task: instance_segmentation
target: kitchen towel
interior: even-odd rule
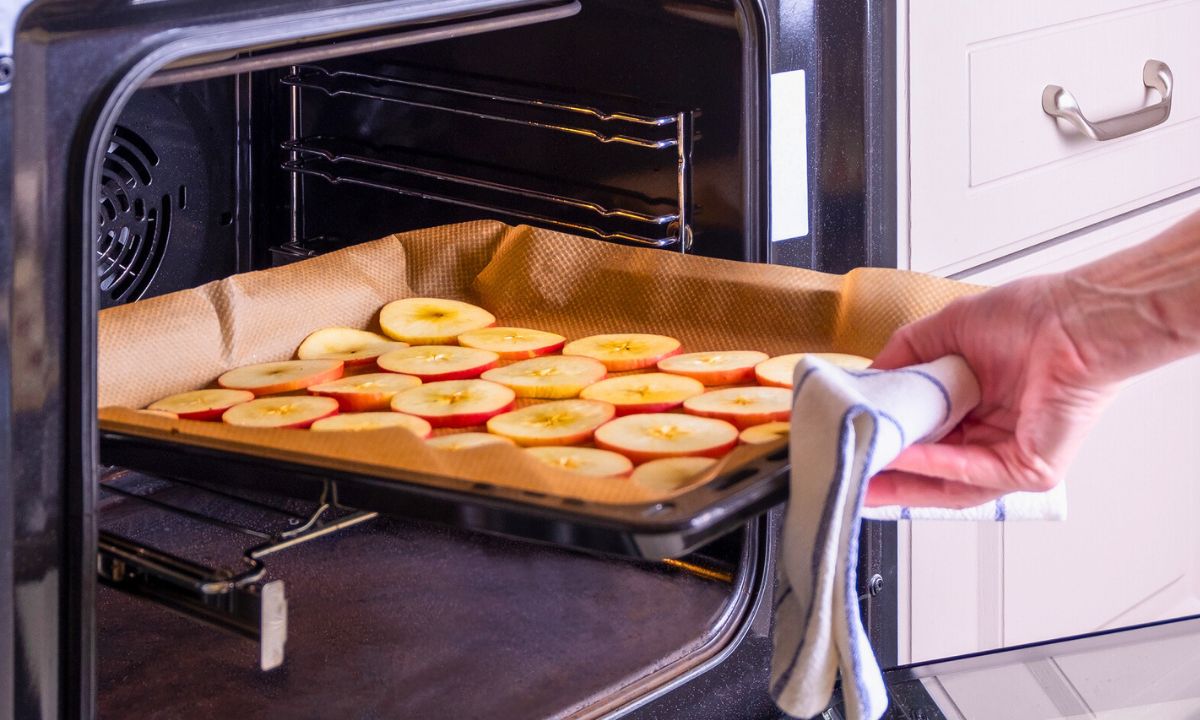
[[[790,446],[792,474],[785,524],[779,591],[775,601],[775,642],[770,691],[779,707],[792,716],[808,718],[826,710],[839,674],[847,719],[877,720],[888,706],[881,674],[860,619],[856,582],[859,529],[867,481],[911,443],[938,439],[956,426],[979,401],[979,386],[964,360],[953,355],[922,365],[890,371],[845,371],[813,357],[804,358],[796,368]],[[1055,495],[1016,494],[996,503],[960,511],[883,508],[872,514],[884,518],[930,517],[968,519],[1058,518],[1065,514],[1065,496],[1061,490]]]

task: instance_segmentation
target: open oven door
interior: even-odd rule
[[[1200,717],[1200,615],[1003,649],[896,668],[884,674],[890,701],[886,717],[898,720],[998,720],[1020,717],[1024,720],[1124,719],[1184,720]],[[843,718],[840,702],[825,714],[829,720]]]

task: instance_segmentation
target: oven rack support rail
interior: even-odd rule
[[[283,580],[266,581],[264,557],[375,518],[376,512],[354,511],[335,517],[336,503],[322,500],[311,514],[299,515],[196,483],[173,479],[169,481],[239,504],[269,509],[273,513],[289,517],[296,525],[288,530],[273,532],[248,527],[102,482],[101,490],[215,527],[256,538],[262,541],[244,552],[241,569],[213,568],[149,546],[113,532],[100,530],[97,545],[97,571],[100,582],[116,589],[151,600],[188,617],[255,641],[259,647],[259,668],[264,671],[278,668],[284,661],[287,632],[287,602]]]
[[[676,169],[675,195],[670,212],[652,214],[511,183],[504,183],[410,162],[393,161],[344,150],[335,138],[302,138],[297,135],[298,122],[294,118],[292,137],[283,144],[289,158],[281,166],[294,174],[314,176],[334,184],[345,183],[376,188],[435,202],[445,203],[612,241],[687,252],[691,246],[692,172],[693,144],[700,139],[694,127],[698,111],[647,113],[603,110],[595,106],[528,97],[515,93],[484,92],[441,84],[307,65],[295,66],[280,82],[297,90],[319,91],[330,97],[351,96],[566,135],[605,145],[624,145],[652,152],[673,151]],[[469,192],[482,190],[494,199],[480,200]],[[551,212],[529,211],[520,202],[544,208]],[[640,230],[604,226],[614,221]],[[413,181],[434,182],[434,189]]]

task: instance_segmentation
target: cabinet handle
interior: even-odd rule
[[[1146,86],[1157,91],[1162,98],[1159,102],[1124,115],[1093,122],[1085,117],[1075,97],[1061,86],[1047,85],[1042,93],[1042,106],[1045,113],[1068,122],[1087,137],[1097,141],[1105,141],[1133,134],[1160,124],[1167,120],[1171,112],[1173,78],[1170,68],[1164,61],[1147,60],[1143,69],[1143,81]]]

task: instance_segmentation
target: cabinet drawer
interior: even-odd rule
[[[1054,3],[940,2],[913,3],[909,9],[910,259],[912,269],[945,273],[959,271],[1200,185],[1200,41],[1200,0],[1137,4],[1072,0]],[[1042,91],[1048,85],[1058,85],[1071,92],[1090,121],[1104,120],[1160,101],[1159,94],[1143,85],[1143,65],[1152,58],[1167,63],[1174,77],[1172,112],[1166,122],[1121,138],[1097,142],[1042,111]]]

